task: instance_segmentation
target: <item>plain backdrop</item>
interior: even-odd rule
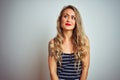
[[[91,47],[90,54],[91,57],[90,62],[90,66],[89,70],[88,79],[86,80],[120,80],[120,47],[120,1],[118,0],[0,0],[0,80],[50,80],[48,65],[48,44],[49,40],[53,38],[56,34],[56,21],[59,14],[59,13],[63,7],[70,4],[76,7],[79,11],[82,17],[83,22],[85,31],[89,38],[90,42],[90,49]]]

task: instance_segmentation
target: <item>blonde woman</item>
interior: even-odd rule
[[[51,80],[87,80],[88,73],[90,61],[90,53],[89,40],[85,33],[84,32],[81,17],[78,10],[74,6],[70,5],[66,6],[61,10],[61,11],[57,21],[57,33],[56,37],[55,37],[49,41],[48,47],[49,51],[48,62],[50,74]]]

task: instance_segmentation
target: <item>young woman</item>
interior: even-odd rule
[[[84,32],[81,17],[78,10],[73,6],[71,5],[67,5],[69,6],[65,6],[60,13],[60,14],[57,21],[57,35],[53,39],[49,41],[48,47],[49,51],[48,61],[50,74],[51,80],[86,80],[88,75],[89,66],[90,62],[90,53],[89,40],[85,33]]]

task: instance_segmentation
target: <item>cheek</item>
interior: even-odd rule
[[[65,23],[66,21],[63,17],[61,20],[61,25],[63,26]]]
[[[62,18],[61,21],[63,23],[67,20],[64,18]]]
[[[75,27],[76,22],[74,21],[72,23]]]

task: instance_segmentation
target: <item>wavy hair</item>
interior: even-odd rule
[[[57,61],[61,64],[61,56],[62,50],[61,46],[63,43],[64,37],[63,30],[61,26],[61,19],[63,12],[67,9],[72,9],[74,12],[76,17],[75,20],[76,24],[75,22],[75,28],[73,29],[73,33],[71,39],[73,45],[73,49],[75,57],[77,63],[80,64],[80,61],[84,61],[83,60],[87,52],[86,51],[85,49],[86,45],[85,47],[86,42],[85,41],[85,37],[86,35],[84,31],[83,26],[82,20],[79,12],[74,6],[70,5],[64,7],[63,8],[60,13],[57,20],[57,34],[55,38],[54,39],[54,48],[52,48],[52,52],[53,50],[52,55],[53,56],[54,56]]]

